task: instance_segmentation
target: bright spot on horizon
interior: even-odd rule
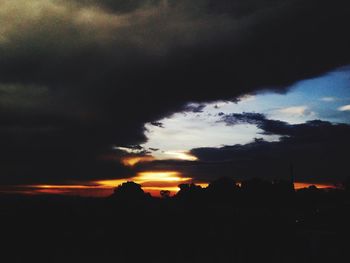
[[[96,181],[95,183],[103,187],[111,188],[113,189],[119,185],[128,181],[132,181],[136,183],[141,185],[142,189],[146,192],[148,192],[155,196],[159,196],[161,190],[168,190],[171,194],[175,194],[179,189],[178,185],[182,183],[192,183],[192,177],[182,177],[180,172],[174,171],[144,171],[137,173],[137,175],[131,178],[121,179],[104,180]]]
[[[149,171],[145,172],[139,172],[136,177],[133,178],[136,182],[141,184],[147,182],[151,181],[154,182],[182,182],[191,180],[193,178],[185,177],[181,177],[179,172],[173,171]]]
[[[115,187],[123,183],[128,181],[132,181],[141,185],[146,184],[152,183],[155,185],[157,184],[164,185],[164,183],[169,183],[173,184],[175,182],[186,182],[192,180],[192,178],[188,177],[182,177],[180,172],[174,171],[144,171],[136,174],[136,176],[130,178],[120,179],[103,180],[95,181],[94,183],[101,186],[108,187]]]

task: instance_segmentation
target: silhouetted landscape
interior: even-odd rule
[[[0,263],[115,263],[350,263],[350,177],[349,160],[350,138],[350,0],[0,0]]]
[[[0,195],[1,230],[1,238],[3,242],[1,249],[1,258],[6,262],[239,262],[347,262],[350,214],[350,197],[349,178],[340,189],[319,189],[313,186],[295,191],[291,182],[278,180],[273,182],[256,179],[245,180],[239,185],[227,177],[212,181],[206,189],[194,184],[180,184],[180,192],[170,198],[168,191],[162,191],[161,198],[155,198],[144,192],[138,184],[129,181],[117,187],[111,196],[104,198],[86,198],[70,196],[48,195],[23,196],[15,195]]]

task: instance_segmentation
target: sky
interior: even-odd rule
[[[89,0],[0,0],[0,172],[0,187],[2,192],[23,193],[51,193],[107,195],[121,181],[134,180],[151,187],[150,183],[143,180],[142,173],[153,172],[154,178],[149,180],[157,191],[164,183],[160,178],[177,178],[169,187],[176,190],[176,184],[184,179],[204,185],[219,176],[229,176],[239,181],[250,177],[273,178],[284,178],[291,163],[295,166],[296,178],[300,183],[337,184],[346,177],[346,156],[349,144],[349,93],[350,37],[348,33],[349,10],[347,1],[339,0],[263,0],[235,1],[221,0],[135,0],[131,1]]]
[[[344,67],[315,78],[300,81],[290,86],[287,93],[262,92],[253,95],[247,94],[241,97],[236,101],[219,101],[201,104],[195,103],[189,104],[187,111],[178,112],[155,123],[149,123],[145,124],[146,130],[147,142],[141,146],[146,149],[159,149],[152,152],[152,156],[162,160],[176,157],[186,159],[191,157],[186,155],[178,157],[179,153],[185,153],[194,148],[203,147],[218,147],[226,145],[246,144],[258,137],[268,141],[279,141],[279,134],[266,135],[254,124],[241,123],[234,126],[229,126],[222,121],[222,116],[232,113],[262,113],[271,119],[284,121],[294,125],[317,119],[334,123],[343,123],[350,124],[350,94],[349,90],[350,84],[350,67]]]

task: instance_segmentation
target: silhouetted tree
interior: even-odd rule
[[[207,191],[210,199],[214,199],[212,200],[218,199],[222,201],[223,200],[230,200],[239,188],[239,187],[236,182],[232,178],[226,177],[222,177],[218,179],[211,182],[208,186]]]
[[[146,195],[143,190],[142,191],[141,185],[131,181],[129,181],[124,183],[123,183],[116,188],[115,189],[113,195],[112,193],[112,197],[125,199],[132,200],[137,200],[142,199],[146,197]]]
[[[260,178],[252,178],[241,183],[241,189],[242,193],[244,196],[244,200],[248,202],[258,203],[260,204],[266,202],[269,204],[273,201],[274,202],[276,201],[276,197],[274,195],[272,182],[264,180]]]
[[[274,180],[272,183],[273,191],[276,195],[281,197],[284,196],[289,196],[295,192],[293,183],[291,181],[285,180]]]
[[[242,191],[246,192],[247,193],[259,194],[263,193],[270,192],[272,188],[272,183],[268,181],[258,178],[253,178],[242,182],[241,187]]]
[[[170,197],[170,191],[168,190],[161,190],[160,193],[161,197],[165,199]]]
[[[199,199],[200,198],[202,193],[203,193],[203,190],[201,186],[190,183],[192,184],[180,184],[179,186],[180,190],[176,195],[177,199],[178,198],[189,200]]]

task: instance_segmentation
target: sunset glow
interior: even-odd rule
[[[143,183],[148,181],[159,182],[182,182],[186,181],[191,180],[191,178],[187,178],[181,177],[179,172],[169,171],[158,171],[154,172],[152,171],[150,172],[141,172],[134,178],[136,183]]]
[[[134,177],[127,179],[102,180],[93,182],[101,187],[108,188],[112,189],[123,183],[127,181],[132,181],[141,185],[144,191],[150,193],[155,196],[160,196],[159,192],[162,190],[167,190],[171,192],[171,194],[175,194],[179,190],[178,185],[182,183],[190,183],[193,178],[187,177],[182,177],[180,172],[173,171],[143,171],[145,172],[140,172]]]
[[[60,194],[69,195],[74,194],[82,196],[107,196],[113,193],[114,188],[123,183],[128,181],[132,181],[141,185],[144,191],[150,193],[154,196],[159,196],[161,190],[167,190],[174,194],[179,190],[178,185],[182,183],[191,183],[192,178],[188,177],[182,177],[180,172],[173,171],[146,171],[137,173],[134,177],[122,179],[114,179],[93,181],[86,184],[54,185],[32,185],[20,186],[25,190],[21,191],[24,193],[39,194]]]
[[[126,166],[133,166],[137,164],[138,163],[142,162],[146,162],[153,161],[154,159],[154,157],[150,156],[139,156],[135,157],[125,157],[121,159],[121,162]]]
[[[309,183],[299,182],[295,182],[294,184],[294,188],[298,190],[299,189],[307,188],[313,185],[320,189],[335,188],[337,188],[334,185],[330,184],[317,184]]]
[[[193,182],[192,177],[182,177],[180,172],[172,171],[145,171],[143,172],[139,172],[136,176],[126,179],[116,179],[92,181],[86,184],[53,185],[43,184],[45,185],[30,185],[20,186],[9,189],[0,189],[0,193],[9,193],[36,194],[53,194],[72,195],[87,196],[104,197],[112,194],[115,188],[123,183],[130,181],[140,184],[143,190],[153,196],[160,196],[160,191],[165,190],[169,191],[171,196],[175,194],[181,189],[178,186],[183,183],[189,184]],[[331,184],[295,182],[293,187],[297,190],[309,187],[313,185],[320,189],[327,189],[336,188],[336,186]],[[204,188],[208,187],[209,183],[203,182],[196,182],[195,184]],[[236,184],[240,185],[240,181]]]
[[[28,187],[38,188],[43,189],[89,189],[95,186],[81,185],[29,185]]]

